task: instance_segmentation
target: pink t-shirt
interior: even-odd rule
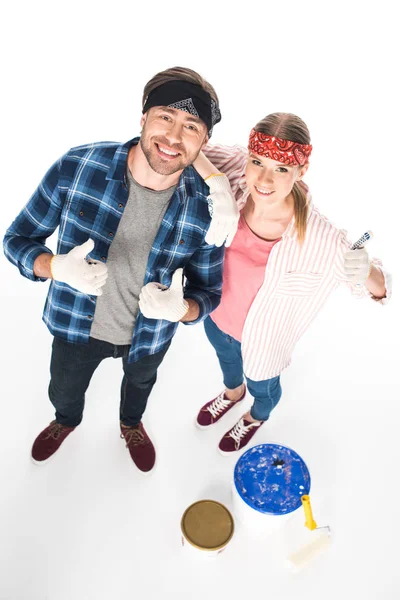
[[[247,314],[264,280],[266,266],[272,247],[282,238],[272,241],[267,241],[260,238],[250,230],[242,213],[240,218],[237,232],[230,247],[226,248],[223,277],[222,296],[219,306],[210,315],[215,324],[224,332],[241,342],[243,329]]]

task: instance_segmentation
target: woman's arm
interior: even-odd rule
[[[208,244],[222,245],[225,240],[225,246],[229,246],[236,232],[240,215],[239,206],[243,201],[243,190],[239,185],[243,179],[245,165],[247,161],[247,151],[239,147],[229,147],[216,145],[205,147],[193,164],[194,167],[205,181],[209,188],[208,200],[210,213],[212,220],[210,227],[205,239]]]
[[[193,165],[203,179],[205,179],[213,174],[224,174],[228,179],[233,194],[239,204],[244,202],[243,194],[244,176],[246,166],[248,158],[248,153],[245,148],[238,146],[232,146],[212,145],[208,144],[203,148]]]
[[[356,250],[351,250],[352,243],[347,237],[346,232],[342,229],[339,241],[335,263],[335,274],[337,279],[348,286],[352,294],[359,298],[367,296],[380,303],[385,304],[389,301],[392,291],[392,279],[390,274],[383,268],[382,263],[379,259],[375,258],[370,259],[370,273],[362,285],[356,285],[355,281],[351,281],[345,267],[346,254],[360,252]]]
[[[206,156],[203,152],[200,152],[193,164],[194,167],[199,174],[204,180],[208,177],[213,174],[219,174],[220,172],[214,165]]]
[[[371,265],[371,270],[370,274],[365,282],[366,287],[375,299],[381,299],[385,297],[387,292],[385,285],[385,279],[383,274],[381,270],[373,265]]]

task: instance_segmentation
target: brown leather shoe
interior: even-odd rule
[[[54,420],[36,438],[32,447],[31,456],[34,463],[39,464],[45,463],[59,448],[68,435],[76,428],[74,427],[67,427],[60,424]]]
[[[131,458],[140,471],[147,473],[153,469],[156,456],[155,449],[141,422],[136,426],[126,427],[120,422],[121,433],[120,437],[126,441],[126,446],[130,453]]]

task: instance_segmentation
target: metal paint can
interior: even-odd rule
[[[224,550],[232,538],[234,531],[234,520],[229,510],[222,504],[213,500],[201,500],[194,503],[187,508],[184,513],[181,520],[182,544],[187,550],[192,551],[205,556],[216,556]]]
[[[232,494],[235,518],[244,525],[253,528],[261,534],[271,533],[282,526],[291,517],[293,512],[302,506],[301,497],[310,491],[311,480],[309,471],[303,459],[292,449],[282,445],[274,444],[262,444],[249,449],[240,457],[235,466]]]

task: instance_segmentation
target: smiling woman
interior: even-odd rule
[[[228,179],[241,212],[237,234],[225,254],[222,296],[221,303],[205,321],[205,332],[217,355],[223,374],[225,389],[215,398],[204,405],[198,414],[197,424],[203,428],[215,423],[246,396],[245,378],[254,401],[251,410],[245,413],[220,441],[219,448],[224,455],[241,450],[268,419],[281,397],[280,373],[290,364],[294,347],[331,294],[341,283],[345,283],[356,297],[370,297],[385,305],[391,294],[390,278],[381,268],[381,262],[376,259],[370,261],[365,250],[354,250],[344,231],[336,228],[312,204],[308,188],[302,181],[308,169],[311,152],[310,135],[306,125],[296,114],[274,113],[264,118],[251,131],[247,150],[239,147],[208,146],[193,164],[209,185],[213,197],[215,170],[222,170]]]

